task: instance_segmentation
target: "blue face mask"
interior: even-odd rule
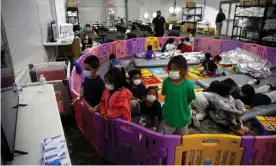
[[[90,71],[83,70],[84,76],[87,77],[91,77],[92,75]]]

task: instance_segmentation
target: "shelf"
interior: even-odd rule
[[[272,32],[270,33],[275,32],[276,32],[276,29],[272,29],[266,30],[268,29],[262,29],[258,27],[246,27],[238,26],[234,26],[232,27],[243,28],[246,30],[258,31],[267,32]]]
[[[199,8],[203,8],[201,7],[184,7],[182,8],[194,9]]]
[[[201,16],[202,18],[202,14],[184,14],[182,15],[193,16]]]
[[[261,16],[263,17],[251,16],[237,16],[235,15],[234,17],[248,18],[254,18],[263,19],[265,17]]]
[[[263,5],[245,5],[241,6],[237,5],[237,7],[245,8],[254,7],[260,7],[265,8],[267,6]]]

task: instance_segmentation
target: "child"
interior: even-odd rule
[[[248,84],[246,84],[241,87],[240,95],[240,98],[245,104],[250,106],[251,107],[262,105],[276,104],[276,84],[272,84],[265,85],[255,89],[250,85]]]
[[[141,115],[143,115],[148,116],[151,123],[147,124],[146,127],[156,131],[158,132],[162,132],[163,128],[163,121],[161,105],[159,101],[158,100],[158,95],[157,88],[152,86],[148,87],[146,94],[147,95],[146,100],[143,100],[140,104],[141,111]]]
[[[210,53],[205,53],[205,57],[204,61],[203,61],[201,66],[204,67],[200,70],[204,70],[205,67],[207,63],[209,63],[211,60],[212,62],[211,57],[212,57]]]
[[[81,96],[75,100],[74,99],[73,104],[77,101],[83,98],[93,107],[90,111],[92,112],[96,112],[98,110],[100,101],[105,88],[105,85],[103,81],[98,74],[99,64],[99,59],[95,56],[88,56],[84,61],[84,68],[83,72],[85,77],[84,81],[82,84],[82,89]]]
[[[215,76],[219,76],[223,75],[224,76],[226,75],[225,72],[220,73],[218,72],[217,71],[219,62],[221,61],[221,57],[219,56],[215,56],[213,60],[208,60],[201,65],[204,65],[203,68],[199,69],[201,70],[199,71],[205,75],[212,76],[210,77]]]
[[[121,68],[122,68],[122,65],[120,61],[116,58],[115,54],[110,54],[109,59],[110,68],[114,67]]]
[[[146,88],[144,84],[143,84],[141,79],[142,75],[140,70],[138,69],[134,69],[132,70],[127,74],[129,75],[130,83],[127,87],[132,93],[134,98],[139,100],[143,100],[144,98],[144,96],[146,92]]]
[[[194,41],[195,43],[194,38],[194,32],[191,32],[189,35],[190,42],[192,46],[192,47],[194,51]]]
[[[144,56],[145,59],[152,59],[154,57],[155,60],[155,54],[152,49],[152,45],[148,45],[147,48],[147,50]]]
[[[236,100],[231,96],[231,92],[233,88],[230,84],[224,81],[222,81],[219,86],[217,98],[216,96],[214,103],[216,117],[220,120],[225,120],[227,121],[230,128],[231,130],[240,135],[243,135],[246,130],[248,130],[247,128],[243,127],[243,125],[241,119],[241,115],[243,115],[244,114],[246,110],[243,104],[240,100]]]
[[[169,38],[163,46],[161,50],[161,52],[165,52],[168,51],[166,52],[176,49],[175,43],[175,39],[173,38]]]
[[[100,113],[101,117],[108,118],[121,118],[127,121],[131,121],[131,116],[130,103],[132,96],[131,92],[127,89],[123,87],[125,83],[124,76],[120,69],[116,68],[111,68],[105,75],[105,86],[106,88],[101,99],[100,106]]]
[[[187,67],[187,62],[184,57],[179,55],[174,57],[170,60],[168,65],[169,73],[169,78],[166,78],[163,82],[163,86],[162,93],[165,97],[165,101],[162,107],[162,111],[163,117],[165,123],[164,128],[165,134],[173,134],[175,130],[179,135],[183,135],[188,134],[188,124],[190,120],[190,107],[189,105],[191,101],[195,99],[194,86],[190,81],[186,79]]]
[[[194,51],[193,50],[192,46],[190,42],[190,38],[189,37],[186,37],[185,39],[184,37],[184,41],[181,48],[181,53],[190,52]]]
[[[212,92],[197,92],[196,94],[195,92],[196,98],[196,99],[192,101],[190,107],[191,105],[191,118],[192,122],[195,127],[199,127],[200,125],[200,121],[204,119],[206,117],[207,113],[207,109],[211,107],[214,103],[214,98],[215,98],[217,94]]]

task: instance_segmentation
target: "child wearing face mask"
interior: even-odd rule
[[[100,102],[100,116],[106,119],[111,118],[119,118],[123,119],[127,121],[131,121],[131,113],[130,102],[132,98],[132,95],[130,91],[124,87],[125,83],[125,79],[124,75],[121,71],[121,70],[115,67],[110,69],[109,70],[105,75],[105,85],[106,89],[105,89]]]
[[[140,103],[141,113],[142,115],[146,115],[150,117],[150,118],[153,123],[150,125],[148,127],[158,132],[162,132],[163,128],[163,121],[161,105],[159,101],[158,100],[158,95],[157,88],[152,86],[151,86],[147,88],[146,95],[147,95],[146,100],[145,100]]]
[[[190,120],[191,113],[189,105],[191,101],[195,99],[194,86],[190,81],[186,79],[187,68],[188,68],[186,59],[182,56],[179,55],[172,58],[169,62],[168,66],[169,74],[169,78],[164,79],[163,84],[162,95],[165,96],[165,101],[162,107],[162,113],[164,121],[164,130],[165,134],[172,134],[176,131],[180,136],[188,134],[188,124]]]
[[[131,101],[131,109],[132,115],[134,115],[138,114],[140,110],[140,106],[139,101],[144,100],[145,98],[146,88],[144,84],[143,84],[141,79],[142,75],[140,70],[139,69],[136,69],[132,70],[128,73],[130,82],[127,86],[128,89],[132,92],[133,96],[133,97]]]
[[[82,84],[82,91],[80,97],[73,101],[73,103],[83,98],[92,106],[92,109],[90,109],[91,112],[95,112],[98,110],[100,101],[105,88],[105,85],[103,81],[98,74],[99,64],[100,64],[99,61],[98,57],[94,56],[88,56],[84,61],[84,68],[83,73],[85,77],[84,81]]]

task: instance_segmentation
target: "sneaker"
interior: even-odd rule
[[[198,120],[197,119],[195,116],[190,117],[192,118],[193,124],[194,126],[198,128],[199,126],[200,128],[200,121]]]

